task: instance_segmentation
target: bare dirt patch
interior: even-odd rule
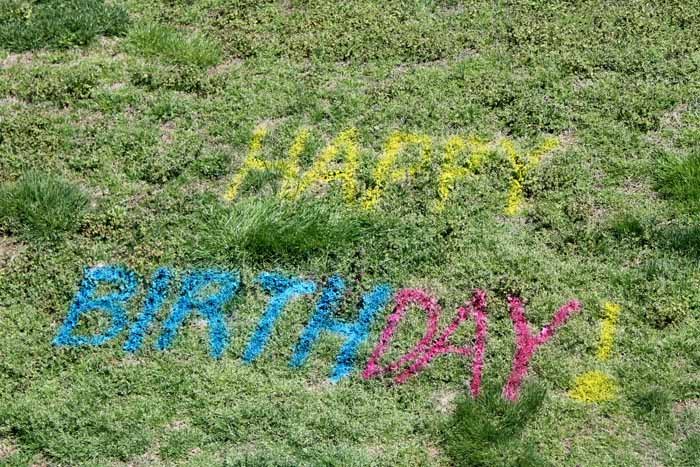
[[[187,427],[187,425],[186,421],[182,420],[175,420],[170,423],[170,424],[168,428],[170,431],[179,431]]]
[[[0,68],[4,68],[11,67],[17,65],[22,65],[31,64],[34,58],[33,52],[26,52],[28,53],[14,54],[10,54],[6,57],[0,61]]]
[[[20,104],[21,102],[20,100],[14,97],[10,96],[0,99],[0,107],[4,107],[6,106],[8,107]]]
[[[649,183],[644,180],[636,178],[629,178],[625,180],[621,188],[622,192],[626,195],[631,196],[637,196],[649,199],[658,199],[659,197],[657,192],[653,190]]]
[[[700,412],[700,399],[687,399],[689,400],[684,400],[676,402],[673,407],[673,413],[677,416],[683,413],[691,411],[696,411]]]
[[[9,458],[15,454],[18,450],[16,444],[12,441],[8,439],[0,439],[0,460]]]
[[[455,401],[459,393],[458,391],[453,390],[437,391],[433,396],[433,400],[438,411],[442,413],[448,413],[453,411],[455,407]]]
[[[160,126],[161,134],[161,142],[166,145],[170,145],[174,140],[175,136],[174,135],[176,128],[175,122],[169,121],[164,123]]]
[[[237,58],[232,58],[234,59],[227,60],[211,68],[207,72],[209,76],[214,76],[223,75],[233,68],[236,68],[241,66],[245,63],[244,60]]]
[[[20,242],[10,237],[0,235],[0,268],[8,265],[17,258],[19,257],[26,246]]]

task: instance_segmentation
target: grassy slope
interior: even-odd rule
[[[513,289],[529,299],[528,317],[539,326],[567,299],[577,296],[586,308],[534,357],[531,375],[549,389],[549,399],[522,436],[552,465],[692,465],[700,422],[700,348],[698,308],[700,297],[697,146],[700,141],[700,110],[698,106],[700,9],[698,2],[491,2],[359,2],[274,2],[214,0],[192,2],[131,0],[126,6],[135,24],[125,38],[101,38],[82,48],[0,55],[0,183],[13,182],[30,168],[50,172],[79,185],[90,198],[88,212],[75,229],[58,240],[36,238],[6,223],[0,244],[0,458],[16,465],[39,461],[107,465],[124,463],[209,465],[224,462],[254,465],[448,465],[442,446],[446,402],[463,390],[468,366],[457,358],[442,358],[401,388],[353,377],[334,387],[324,382],[341,341],[326,336],[306,367],[295,372],[286,367],[292,348],[310,313],[311,300],[300,300],[285,313],[264,356],[253,366],[244,366],[239,358],[268,298],[251,282],[260,271],[278,269],[319,280],[337,270],[352,282],[351,303],[377,282],[425,287],[438,294],[448,317],[477,285],[490,291],[490,337],[484,378],[495,383],[506,379],[514,347],[504,296]],[[249,223],[244,242],[231,228],[231,208],[220,197],[244,156],[253,127],[265,120],[273,129],[265,145],[268,157],[281,157],[299,126],[312,127],[315,147],[348,127],[358,127],[366,155],[376,154],[394,129],[411,130],[435,137],[439,155],[448,135],[510,136],[527,148],[546,135],[560,136],[566,145],[527,177],[527,209],[514,219],[503,216],[509,172],[505,164],[492,163],[478,178],[459,185],[455,200],[440,216],[423,210],[433,195],[434,185],[415,183],[402,192],[391,188],[378,216],[347,215],[327,238],[308,247],[273,250]],[[231,307],[233,344],[220,363],[208,358],[203,327],[188,325],[171,352],[145,350],[131,358],[120,352],[121,339],[97,349],[55,350],[50,343],[66,313],[85,265],[122,262],[147,278],[158,265],[213,265],[241,269],[246,294]],[[623,387],[619,399],[600,405],[583,405],[565,396],[577,374],[603,366]],[[594,359],[604,300],[622,303],[619,335],[611,360],[603,365]],[[400,332],[397,356],[421,335],[423,322],[414,312]],[[263,176],[247,186],[243,198],[269,197],[276,183]],[[251,201],[235,206],[235,218],[254,218],[264,206]],[[338,197],[333,189],[315,210],[336,209]],[[381,329],[382,317],[373,330],[372,344]]]

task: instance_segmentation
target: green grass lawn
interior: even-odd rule
[[[611,1],[295,0],[0,0],[0,465],[443,466],[700,466],[700,9],[700,1]],[[375,317],[351,375],[334,384],[327,380],[344,340],[339,334],[323,333],[302,368],[288,364],[327,279],[337,272],[347,285],[337,319],[354,322],[361,297],[379,284],[428,290],[444,309],[438,328],[443,331],[477,287],[488,293],[488,333],[481,395],[470,398],[471,358],[441,355],[402,385],[387,377],[364,380],[361,375],[392,311],[393,303]],[[159,267],[171,267],[180,278],[190,270],[212,268],[240,272],[241,290],[223,307],[231,344],[220,359],[211,358],[206,319],[194,312],[167,351],[154,348],[178,292],[176,283],[137,353],[122,351],[127,331],[99,346],[63,347],[52,345],[81,286],[85,268],[118,264],[134,272],[142,286],[127,308],[129,321],[139,316],[150,278]],[[579,299],[583,308],[534,353],[519,402],[501,397],[516,351],[516,336],[508,311],[508,296],[522,296],[533,332],[538,332],[569,299]],[[255,279],[270,270],[314,282],[318,291],[291,301],[274,325],[267,347],[251,365],[242,358],[271,297]],[[401,323],[381,364],[397,360],[420,340],[426,328],[426,313],[412,306]],[[111,326],[107,313],[85,314],[75,331],[90,336]],[[470,319],[450,339],[456,345],[470,344],[475,333]],[[603,401],[581,400],[582,380],[594,384]]]

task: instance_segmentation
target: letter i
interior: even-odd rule
[[[132,353],[136,352],[141,346],[146,333],[150,325],[157,313],[162,307],[165,301],[170,284],[173,275],[173,271],[167,268],[160,268],[154,273],[149,291],[144,306],[143,310],[136,322],[132,327],[129,337],[123,347],[125,351]]]
[[[573,399],[585,402],[601,402],[613,399],[618,391],[618,387],[613,378],[608,374],[597,370],[593,370],[585,373],[576,378],[575,385],[569,392],[569,396]],[[620,305],[608,302],[606,302],[603,307],[605,313],[596,357],[601,363],[609,360],[614,342],[616,327],[621,309]]]

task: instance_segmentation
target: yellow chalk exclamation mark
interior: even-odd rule
[[[589,371],[577,377],[574,386],[569,392],[569,396],[574,399],[586,402],[601,402],[613,399],[616,395],[618,391],[618,386],[612,377],[605,373],[600,371]],[[606,302],[603,307],[605,314],[597,354],[597,358],[601,361],[607,361],[610,357],[612,350],[618,320],[621,309],[620,305],[608,302]]]

